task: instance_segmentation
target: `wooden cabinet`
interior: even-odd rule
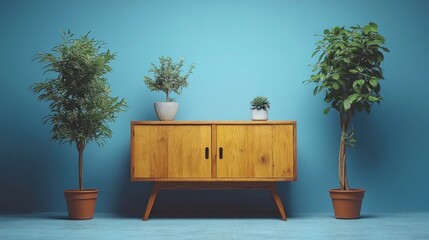
[[[145,215],[145,221],[148,218],[154,201],[159,190],[180,189],[264,189],[272,191],[275,200],[283,219],[286,219],[282,205],[275,186],[276,181],[296,181],[296,121],[202,121],[198,122],[190,121],[136,121],[131,123],[131,181],[150,181],[155,182]]]

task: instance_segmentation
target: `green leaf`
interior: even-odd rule
[[[330,31],[327,29],[325,29],[323,33],[326,35],[329,34]]]
[[[381,49],[382,49],[386,52],[390,52],[390,50],[389,49],[385,47],[381,47]]]
[[[318,62],[320,62],[325,55],[324,51],[322,54],[321,53],[318,59]]]
[[[378,79],[374,78],[369,81],[369,82],[372,87],[376,87],[378,84]]]
[[[345,110],[349,110],[351,106],[350,102],[347,100],[346,99],[343,103],[343,106]]]
[[[378,27],[376,23],[370,22],[368,26],[369,26],[370,30],[370,31],[377,32],[378,31]]]
[[[324,109],[323,112],[325,115],[328,114],[331,109],[331,107],[328,107]]]
[[[350,61],[350,58],[343,58],[343,61],[347,63],[350,63],[351,59]]]
[[[356,92],[360,92],[363,85],[364,85],[365,81],[362,79],[358,79],[360,80],[355,80],[357,81],[353,82],[353,88]]]
[[[352,94],[354,95],[351,95],[347,98],[347,102],[348,100],[351,104],[352,103],[356,100],[358,95],[356,94]]]
[[[371,95],[369,96],[368,97],[368,101],[373,102],[378,102],[379,100],[379,98]]]
[[[365,25],[367,26],[364,26],[363,30],[365,34],[368,34],[370,30],[370,29],[369,25]]]
[[[338,73],[334,73],[332,76],[332,77],[334,80],[338,80],[339,78],[339,74]]]
[[[331,102],[333,98],[331,94],[326,94],[324,100],[327,104],[328,103]]]
[[[363,28],[365,34],[368,34],[370,32],[376,32],[378,31],[378,27],[377,24],[371,22],[367,25],[363,27],[365,28]]]
[[[336,90],[340,89],[339,88],[339,84],[335,82],[333,84],[333,88]]]
[[[319,90],[319,86],[316,86],[313,91],[313,95],[316,95],[317,94]]]
[[[312,57],[313,57],[321,50],[316,50],[316,52],[315,50],[311,56]]]
[[[358,73],[358,70],[354,69],[350,69],[352,70],[349,70],[349,72],[354,74]]]

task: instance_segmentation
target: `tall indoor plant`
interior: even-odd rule
[[[339,189],[334,189],[330,191],[333,199],[335,214],[337,218],[358,218],[360,214],[361,201],[364,194],[364,189],[350,189],[348,182],[346,169],[347,147],[353,146],[356,142],[351,124],[352,118],[356,113],[364,110],[369,113],[374,103],[380,103],[382,99],[380,92],[380,81],[384,79],[382,70],[380,65],[384,59],[383,51],[389,53],[389,49],[383,47],[385,40],[383,36],[378,32],[378,26],[371,22],[363,27],[357,25],[349,28],[341,27],[335,27],[329,30],[325,29],[321,40],[317,42],[315,51],[312,56],[318,56],[318,60],[313,67],[313,74],[310,79],[304,82],[317,84],[312,93],[315,95],[321,92],[325,93],[324,101],[331,105],[324,110],[325,115],[332,108],[339,112],[341,133],[338,162]],[[337,198],[342,199],[347,199],[346,203],[356,203],[356,206],[345,206],[336,208]],[[353,197],[349,195],[356,195],[356,201],[350,201]],[[353,210],[349,213],[345,212],[347,210]]]
[[[112,137],[112,132],[108,125],[109,122],[114,122],[117,113],[126,109],[126,100],[110,96],[111,90],[105,74],[111,71],[109,64],[116,56],[108,50],[101,53],[102,42],[95,40],[86,34],[77,39],[70,31],[63,33],[63,42],[55,46],[52,53],[37,53],[33,59],[44,65],[45,72],[53,72],[53,77],[41,82],[33,83],[29,88],[37,95],[39,100],[48,102],[51,113],[44,118],[44,123],[52,124],[52,140],[61,143],[75,144],[78,152],[78,174],[79,190],[64,190],[70,219],[88,219],[93,218],[96,197],[97,199],[98,189],[83,189],[83,153],[88,143],[94,141],[100,146],[104,144],[107,138]]]
[[[152,91],[161,91],[165,93],[166,97],[164,102],[155,102],[154,107],[157,115],[160,120],[165,121],[169,121],[174,119],[178,109],[178,103],[172,101],[175,100],[171,98],[171,93],[180,94],[183,88],[187,87],[188,83],[187,81],[195,66],[192,63],[189,69],[186,74],[182,74],[182,68],[184,64],[184,59],[182,58],[176,63],[172,61],[174,60],[170,57],[161,56],[159,59],[160,63],[159,67],[152,63],[152,68],[148,71],[154,74],[153,78],[144,75],[144,81],[148,88]]]

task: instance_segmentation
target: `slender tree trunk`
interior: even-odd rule
[[[346,168],[347,153],[346,150],[346,140],[345,138],[348,131],[349,124],[351,119],[351,113],[347,111],[348,112],[340,112],[340,113],[341,135],[338,164],[338,172],[340,187],[340,189],[345,190],[349,190]]]
[[[79,180],[79,190],[82,191],[83,189],[83,153],[85,148],[85,144],[83,142],[79,141],[77,141],[76,144],[78,150],[79,156],[78,164]]]
[[[169,92],[165,92],[166,94],[166,102],[170,102]]]

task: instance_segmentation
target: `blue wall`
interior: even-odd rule
[[[318,38],[313,35],[336,25],[363,25],[371,21],[378,23],[380,31],[387,39],[387,45],[391,50],[383,64],[386,79],[381,88],[385,100],[380,107],[375,106],[371,115],[362,114],[355,117],[354,124],[359,143],[349,154],[349,176],[351,186],[366,188],[367,192],[362,211],[429,211],[428,139],[429,103],[427,99],[429,58],[428,1],[420,0],[384,1],[320,1],[230,0],[206,1],[196,0],[168,1],[106,0],[102,1],[66,0],[23,1],[1,0],[0,5],[0,112],[0,212],[65,211],[62,190],[77,187],[77,153],[74,146],[60,145],[50,142],[50,127],[42,124],[41,118],[48,113],[47,104],[38,102],[28,89],[30,82],[45,80],[40,65],[30,60],[35,53],[48,51],[61,40],[59,36],[61,30],[71,29],[74,33],[81,34],[91,31],[93,37],[105,41],[108,48],[119,55],[112,64],[113,70],[108,76],[115,95],[127,98],[130,110],[119,115],[117,122],[111,125],[115,135],[103,149],[92,143],[85,152],[85,187],[98,187],[101,191],[97,211],[142,213],[150,190],[150,183],[130,183],[129,178],[129,123],[133,120],[155,120],[152,102],[163,99],[163,94],[148,91],[142,80],[152,62],[157,62],[159,56],[185,57],[187,63],[196,63],[195,73],[190,77],[190,85],[176,100],[181,104],[176,120],[249,120],[249,102],[255,95],[266,95],[272,103],[270,118],[277,120],[298,120],[298,182],[278,184],[288,213],[315,212],[331,212],[328,190],[337,186],[336,166],[339,137],[338,115],[334,112],[325,117],[321,111],[325,107],[321,96],[312,96],[313,86],[301,84],[312,74],[308,64],[315,61],[310,57]],[[239,212],[252,211],[259,212],[274,211],[274,206],[268,192],[166,192],[161,194],[155,212],[195,210],[204,212],[228,210]]]

